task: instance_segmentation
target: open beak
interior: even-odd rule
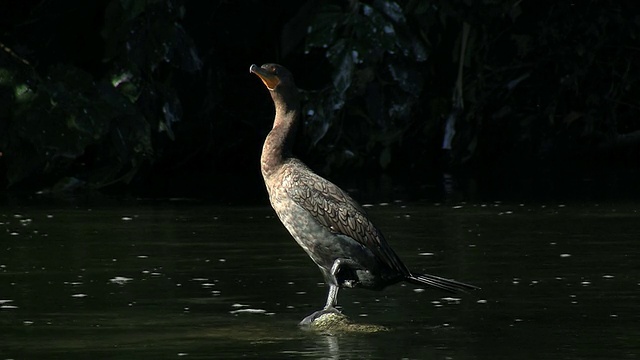
[[[280,83],[280,79],[275,75],[270,73],[266,70],[254,64],[250,65],[250,73],[256,74],[262,81],[269,90],[274,90],[276,86]]]

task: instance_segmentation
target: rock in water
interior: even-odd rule
[[[330,313],[322,315],[316,319],[309,325],[305,326],[307,328],[312,330],[332,332],[344,332],[367,333],[372,333],[384,331],[388,331],[388,328],[380,325],[370,324],[360,324],[352,323],[344,314]]]

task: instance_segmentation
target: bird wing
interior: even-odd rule
[[[326,227],[333,233],[337,235],[345,235],[353,239],[371,251],[387,265],[404,274],[409,274],[408,270],[396,254],[387,243],[380,231],[369,221],[364,210],[358,203],[336,185],[314,173],[300,162],[296,162],[295,166],[291,166],[284,177],[284,188],[291,199],[310,213],[318,222]]]

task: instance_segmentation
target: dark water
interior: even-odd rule
[[[343,290],[338,298],[345,314],[358,323],[385,325],[390,331],[371,334],[326,334],[300,330],[296,322],[323,305],[326,294],[318,270],[290,238],[268,207],[220,207],[170,202],[152,205],[0,208],[0,359],[205,359],[216,358],[297,359],[635,359],[640,357],[640,207],[632,204],[475,204],[446,205],[409,203],[369,206],[369,213],[410,268],[457,279],[483,287],[473,294],[453,295],[398,285],[381,292]]]

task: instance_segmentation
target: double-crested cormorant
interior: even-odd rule
[[[300,117],[300,102],[292,74],[282,66],[275,64],[265,64],[260,67],[251,64],[250,72],[256,74],[269,90],[275,106],[275,118],[273,126],[264,143],[261,158],[261,170],[267,189],[271,204],[281,221],[292,236],[318,266],[330,288],[325,307],[302,320],[301,325],[308,325],[324,313],[340,313],[336,309],[338,289],[342,287],[380,290],[390,285],[403,281],[452,292],[476,289],[475,286],[431,275],[414,273],[407,268],[385,240],[382,234],[367,217],[365,211],[345,192],[329,181],[316,174],[290,153],[296,127]]]

